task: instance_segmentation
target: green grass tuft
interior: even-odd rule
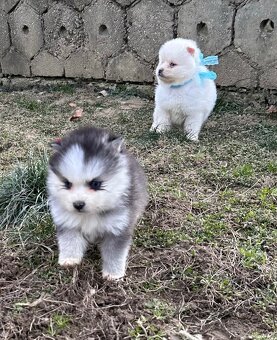
[[[25,109],[29,111],[35,112],[39,112],[41,109],[43,105],[41,102],[39,102],[36,100],[25,98],[19,98],[17,101],[17,105],[21,108]]]
[[[71,319],[69,316],[56,313],[50,319],[50,321],[48,329],[48,334],[51,336],[55,336],[59,334],[70,325],[71,321]]]
[[[73,94],[75,91],[75,89],[73,85],[71,84],[59,84],[51,87],[51,91],[56,92],[60,92],[66,94]]]
[[[234,176],[237,177],[247,178],[252,176],[254,172],[253,168],[251,164],[243,164],[235,169],[233,173]]]
[[[3,175],[0,179],[0,230],[11,226],[22,227],[28,224],[34,224],[43,221],[48,217],[47,206],[46,180],[48,159],[45,152],[36,157],[32,153],[24,166],[18,165],[9,175]]]

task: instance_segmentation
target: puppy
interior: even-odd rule
[[[117,137],[105,130],[91,127],[76,130],[54,144],[55,151],[49,162],[47,185],[51,215],[56,226],[59,251],[59,265],[64,266],[72,266],[80,263],[90,242],[97,242],[100,246],[102,261],[102,271],[103,277],[111,280],[123,277],[125,273],[126,261],[132,238],[133,230],[147,203],[147,196],[146,179],[142,169],[134,157],[125,150],[121,137]]]
[[[202,126],[212,112],[217,98],[216,87],[214,81],[216,74],[205,67],[205,65],[213,65],[218,63],[217,57],[210,57],[204,58],[194,41],[186,39],[178,38],[167,42],[160,48],[159,55],[159,63],[156,69],[156,74],[158,82],[155,95],[155,108],[153,116],[153,123],[151,129],[159,132],[163,132],[170,129],[173,124],[182,125],[185,133],[190,140],[197,141]]]

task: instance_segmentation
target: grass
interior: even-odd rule
[[[70,317],[66,316],[67,315],[59,314],[55,313],[50,319],[49,324],[47,331],[48,334],[53,337],[54,336],[56,336],[69,326],[70,321],[71,321]]]
[[[47,204],[46,183],[46,177],[48,160],[46,152],[39,157],[30,153],[26,164],[17,165],[11,173],[0,178],[0,214],[1,218],[0,223],[0,229],[14,227],[20,228],[32,224],[40,223],[47,218],[48,214]]]
[[[159,329],[154,323],[150,323],[149,321],[146,317],[142,316],[137,320],[136,319],[136,323],[135,327],[129,330],[129,334],[131,338],[135,340],[143,338],[154,340],[161,340],[165,338],[166,334],[166,333]]]
[[[108,97],[99,97],[97,93],[83,87],[57,85],[41,92],[30,90],[19,92],[0,93],[2,131],[0,135],[1,167],[0,201],[1,231],[0,245],[2,252],[0,270],[3,278],[0,311],[1,324],[6,337],[37,338],[43,336],[47,338],[165,339],[172,335],[183,337],[186,332],[216,339],[251,339],[260,340],[277,338],[276,313],[277,288],[276,213],[276,182],[277,166],[276,159],[277,122],[274,116],[268,116],[262,100],[254,102],[245,96],[232,96],[221,93],[215,110],[202,131],[199,144],[188,142],[180,129],[161,135],[149,131],[153,109],[153,100],[139,89],[123,85],[108,90]],[[47,158],[46,146],[53,138],[60,137],[73,128],[89,124],[108,128],[123,136],[128,149],[139,159],[148,176],[150,200],[147,210],[136,229],[126,277],[122,282],[111,283],[101,280],[99,251],[92,247],[81,265],[74,269],[62,269],[57,266],[57,247],[52,222],[47,211],[45,185]],[[70,122],[71,102],[84,109],[84,115],[80,121]]]
[[[75,90],[73,85],[71,84],[59,84],[52,86],[50,89],[50,91],[56,92],[60,92],[65,94],[69,94],[71,95],[73,94]]]

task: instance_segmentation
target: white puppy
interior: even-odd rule
[[[183,125],[184,131],[190,140],[197,141],[202,126],[213,110],[217,98],[216,87],[214,81],[216,74],[205,67],[205,65],[213,65],[218,63],[217,57],[213,56],[204,58],[194,41],[180,38],[176,38],[167,42],[161,46],[159,53],[159,63],[156,70],[156,75],[158,80],[158,84],[155,95],[155,108],[153,116],[153,123],[151,129],[159,132],[163,132],[169,130],[172,124]]]

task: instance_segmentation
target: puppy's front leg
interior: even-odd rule
[[[192,141],[198,141],[198,137],[203,123],[203,114],[196,114],[198,115],[193,116],[195,115],[188,116],[185,120],[184,125],[184,130],[186,134],[188,139]]]
[[[171,123],[169,113],[164,110],[156,106],[153,115],[153,121],[150,131],[154,131],[159,132],[161,133],[169,130],[171,126]]]
[[[72,266],[80,264],[87,246],[87,242],[83,236],[80,231],[73,229],[60,229],[58,228],[57,232],[57,236],[59,248],[59,258],[58,263],[62,266]]]
[[[103,261],[102,268],[102,273],[103,277],[109,280],[113,280],[121,278],[125,275],[126,263],[127,258],[129,250],[131,243],[131,235],[122,235],[118,236],[107,234],[102,241],[100,245],[102,260]]]

